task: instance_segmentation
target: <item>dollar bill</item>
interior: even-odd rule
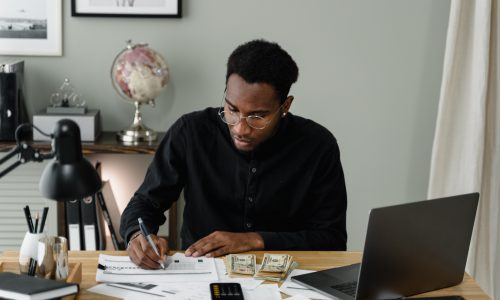
[[[226,257],[229,266],[228,271],[231,274],[237,274],[254,275],[256,268],[256,256],[252,254],[247,254],[239,255],[231,254]]]
[[[298,263],[296,262],[292,262],[289,266],[287,271],[285,272],[280,273],[266,272],[257,272],[255,276],[254,275],[254,279],[261,280],[265,280],[269,281],[278,282],[286,279],[293,269],[297,268],[298,267]]]
[[[265,253],[263,258],[262,261],[261,268],[260,266],[259,272],[272,272],[281,273],[286,272],[290,265],[292,258],[290,255],[286,254],[269,254]]]

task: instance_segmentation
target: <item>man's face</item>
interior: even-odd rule
[[[258,145],[270,138],[274,134],[282,114],[287,112],[291,103],[292,97],[288,98],[280,109],[281,104],[273,87],[266,83],[248,83],[237,74],[233,74],[228,77],[226,95],[224,106],[225,111],[240,115],[240,117],[246,117],[250,115],[263,117],[268,122],[266,127],[262,129],[256,129],[249,126],[246,120],[242,118],[238,124],[234,125],[228,125],[230,133],[236,148],[243,152],[249,152],[255,150]]]

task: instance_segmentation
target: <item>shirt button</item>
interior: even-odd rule
[[[252,227],[252,223],[248,222],[247,224],[246,222],[246,227],[249,229],[253,228]]]
[[[257,169],[255,167],[251,169],[252,173],[256,173]]]

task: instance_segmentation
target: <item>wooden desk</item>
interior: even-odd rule
[[[319,270],[346,265],[359,262],[361,259],[361,252],[313,251],[276,251],[275,253],[290,253],[299,264],[299,268],[304,269]],[[113,298],[88,292],[87,289],[97,284],[95,280],[95,276],[98,258],[99,253],[114,255],[127,255],[126,251],[69,251],[69,262],[82,262],[82,282],[80,285],[81,292],[76,299],[115,299]],[[419,297],[430,296],[461,295],[466,299],[490,299],[481,289],[473,279],[465,273],[464,280],[460,285],[440,290],[419,295]],[[6,251],[0,254],[0,261],[18,261],[18,251]],[[253,252],[257,255],[258,263],[262,259],[263,251]],[[265,251],[269,253],[273,253],[272,251]]]

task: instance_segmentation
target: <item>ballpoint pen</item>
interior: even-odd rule
[[[138,218],[139,226],[142,233],[157,255],[160,256],[160,254],[148,230],[143,222],[141,218]],[[163,270],[165,267],[164,263],[160,262],[159,262]]]

